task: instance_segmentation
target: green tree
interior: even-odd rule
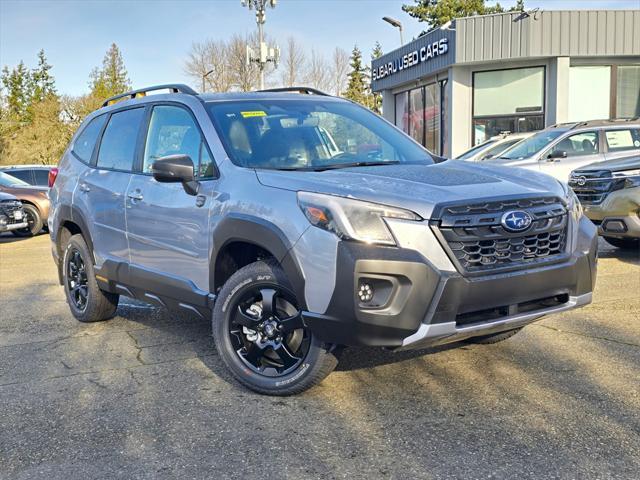
[[[7,113],[10,121],[17,122],[24,122],[29,120],[29,108],[32,96],[32,85],[31,74],[22,61],[10,71],[6,65],[2,72],[2,84],[7,93],[5,101]]]
[[[414,0],[414,4],[404,4],[402,7],[403,11],[422,22],[427,23],[430,29],[438,27],[453,19],[471,16],[505,12],[505,10],[498,2],[494,6],[486,5],[485,0]],[[507,11],[519,11],[524,10],[524,0],[517,0],[516,5]]]
[[[52,95],[56,95],[55,80],[50,71],[52,67],[47,61],[44,50],[42,48],[38,54],[38,63],[36,68],[32,70],[31,76],[32,90],[32,102],[40,102]]]
[[[382,97],[380,93],[372,93],[372,110],[380,115],[382,112]],[[383,55],[383,51],[380,44],[377,40],[372,51],[371,58],[373,60],[379,58]]]
[[[96,67],[91,73],[89,83],[92,95],[99,98],[106,98],[123,93],[131,89],[131,85],[121,52],[117,45],[113,43],[105,55],[102,64],[101,68]]]
[[[371,106],[368,69],[363,63],[362,58],[362,53],[357,46],[354,46],[350,60],[350,64],[351,70],[348,75],[349,78],[347,88],[344,96],[349,99],[368,107]]]

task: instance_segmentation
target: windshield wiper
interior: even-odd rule
[[[348,162],[340,163],[325,165],[321,166],[311,167],[312,170],[317,171],[321,171],[325,170],[345,168],[360,167],[375,166],[396,164],[401,163],[397,160],[388,160],[386,161],[364,161]]]

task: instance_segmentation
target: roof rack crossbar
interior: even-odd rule
[[[103,102],[102,107],[106,107],[117,100],[127,97],[131,99],[136,98],[137,95],[142,93],[146,94],[148,92],[160,90],[169,90],[173,93],[182,93],[192,95],[198,95],[198,93],[189,86],[182,84],[164,84],[160,85],[138,89],[110,97]]]
[[[304,94],[311,94],[323,96],[332,96],[327,93],[317,89],[311,87],[299,86],[293,86],[291,87],[282,87],[259,90],[259,92],[296,92]]]

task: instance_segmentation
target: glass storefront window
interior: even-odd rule
[[[617,73],[617,87],[616,110],[616,116],[620,118],[630,118],[640,116],[640,65],[633,65],[629,66],[618,66]]]
[[[474,145],[481,144],[493,136],[506,132],[515,133],[539,130],[544,128],[545,78],[545,67],[529,67],[504,70],[476,72],[473,75],[473,133]]]
[[[425,133],[425,147],[430,151],[436,154],[440,154],[440,85],[437,83],[436,83],[425,86],[425,107],[424,111]]]
[[[598,119],[608,119],[610,116],[611,66],[580,66],[569,68],[569,94],[568,117],[568,122],[593,120]]]
[[[424,130],[425,112],[423,91],[422,87],[409,91],[409,135],[419,143],[424,145]]]
[[[395,95],[395,125],[399,127],[403,131],[408,134],[409,109],[408,92],[403,92]]]

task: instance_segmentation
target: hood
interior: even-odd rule
[[[634,156],[593,163],[583,167],[581,167],[576,171],[608,170],[612,172],[640,169],[640,156]]]
[[[289,190],[331,194],[364,200],[412,210],[425,218],[430,218],[436,204],[453,202],[495,199],[495,197],[552,195],[564,197],[564,189],[556,180],[545,174],[517,168],[506,168],[481,165],[462,161],[450,160],[442,163],[427,165],[411,164],[348,168],[318,172],[298,171],[256,170],[257,178],[263,185]]]
[[[12,201],[19,200],[14,195],[0,191],[0,202],[3,201]]]

